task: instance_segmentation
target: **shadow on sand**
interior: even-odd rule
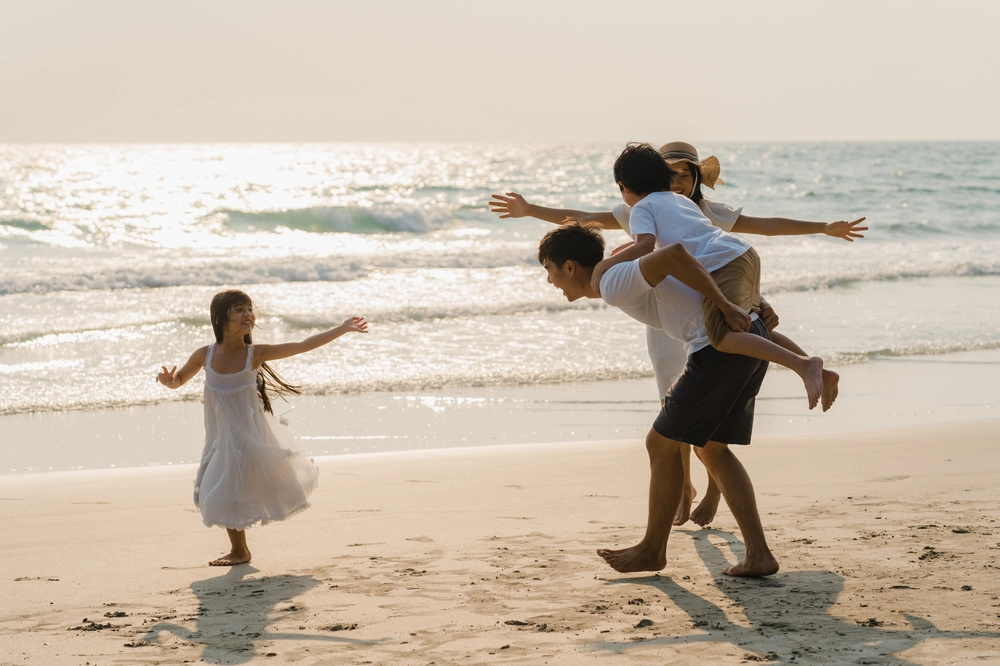
[[[300,633],[279,633],[267,631],[268,625],[295,612],[294,607],[280,610],[276,607],[323,584],[311,575],[281,575],[243,580],[246,576],[260,572],[249,564],[231,567],[226,574],[192,583],[191,590],[199,601],[195,631],[170,622],[161,621],[152,626],[141,641],[147,644],[158,644],[161,632],[165,631],[191,643],[204,645],[202,660],[214,664],[236,664],[250,662],[257,654],[257,643],[278,640],[313,641],[361,645],[376,645],[384,640],[361,640],[343,636]]]
[[[912,627],[900,629],[883,628],[877,617],[864,624],[834,616],[831,612],[844,585],[844,578],[830,571],[815,570],[784,573],[761,579],[736,579],[720,574],[730,564],[718,547],[707,538],[711,535],[724,542],[739,560],[743,554],[743,545],[732,533],[707,529],[687,532],[695,541],[697,552],[714,577],[716,587],[745,614],[750,627],[734,624],[719,606],[693,593],[665,575],[617,579],[607,584],[646,585],[663,593],[689,616],[700,632],[673,636],[660,636],[640,641],[618,642],[605,641],[592,644],[592,649],[617,654],[657,645],[680,646],[701,643],[728,643],[756,654],[756,660],[778,663],[809,662],[819,656],[833,663],[891,664],[895,666],[917,666],[912,662],[896,656],[927,639],[945,639],[1000,638],[999,632],[942,631],[925,618],[899,613]],[[789,649],[790,639],[795,645]]]

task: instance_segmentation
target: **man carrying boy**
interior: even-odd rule
[[[778,563],[767,546],[749,475],[728,446],[749,444],[753,420],[754,401],[767,368],[767,362],[746,356],[719,352],[709,344],[704,321],[702,294],[716,304],[733,324],[765,339],[769,334],[760,319],[749,323],[744,313],[726,299],[702,265],[680,244],[667,245],[636,260],[613,265],[592,285],[593,268],[603,259],[604,239],[597,227],[574,223],[551,230],[540,242],[538,259],[548,273],[548,281],[563,292],[569,302],[582,298],[602,298],[632,317],[685,343],[688,363],[665,397],[664,405],[645,441],[651,468],[647,530],[642,540],[635,546],[619,550],[600,549],[596,552],[618,572],[658,571],[666,567],[666,548],[674,516],[683,492],[684,470],[681,452],[684,444],[691,444],[719,486],[741,530],[746,547],[745,559],[722,573],[735,576],[765,576],[778,572]]]

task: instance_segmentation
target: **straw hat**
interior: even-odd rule
[[[719,178],[721,167],[719,160],[714,156],[710,156],[703,160],[699,159],[697,149],[692,145],[685,142],[670,142],[660,147],[659,152],[667,163],[686,162],[696,165],[701,173],[701,180],[705,185],[714,190],[716,184],[725,185],[724,181]]]

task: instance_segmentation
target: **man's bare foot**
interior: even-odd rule
[[[835,372],[824,369],[822,372],[822,389],[821,396],[822,412],[827,411],[835,401],[839,392],[839,374]]]
[[[210,562],[208,566],[230,566],[247,563],[251,562],[251,554],[249,550],[246,550],[238,552],[234,551],[222,557]]]
[[[802,367],[797,371],[804,383],[807,393],[809,405],[809,409],[813,409],[819,402],[823,387],[823,360],[819,357],[812,356],[808,358]]]
[[[772,575],[778,572],[779,565],[776,559],[769,555],[766,557],[750,562],[745,559],[733,566],[723,571],[723,574],[736,577],[762,577]]]
[[[624,573],[662,570],[666,564],[665,556],[662,552],[650,553],[648,549],[641,544],[632,547],[618,550],[598,549],[597,554],[605,560],[609,566],[619,572]]]
[[[674,518],[673,525],[676,526],[682,525],[688,521],[691,514],[691,508],[693,500],[697,495],[697,491],[692,485],[686,484],[685,492],[682,494],[681,501]]]
[[[692,513],[690,517],[692,521],[702,527],[709,525],[714,519],[716,515],[720,499],[720,494],[709,492],[699,503]]]

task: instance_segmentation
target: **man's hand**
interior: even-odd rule
[[[611,252],[611,256],[614,256],[620,252],[634,245],[635,243],[634,241],[630,241],[617,247]]]
[[[844,221],[831,222],[825,225],[824,233],[829,236],[837,238],[841,238],[852,243],[855,238],[862,238],[865,236],[858,232],[867,231],[868,227],[857,226],[862,222],[866,220],[865,216],[850,222]]]
[[[772,306],[768,303],[764,303],[761,308],[761,312],[760,313],[762,321],[769,332],[775,329],[779,323],[779,318]]]
[[[518,218],[528,216],[528,203],[520,194],[513,192],[509,192],[505,195],[493,194],[489,204],[491,212],[499,214],[500,219],[511,218]]]
[[[737,332],[745,332],[749,330],[751,323],[750,317],[741,309],[730,302],[724,307],[720,308],[725,317],[730,330]]]

